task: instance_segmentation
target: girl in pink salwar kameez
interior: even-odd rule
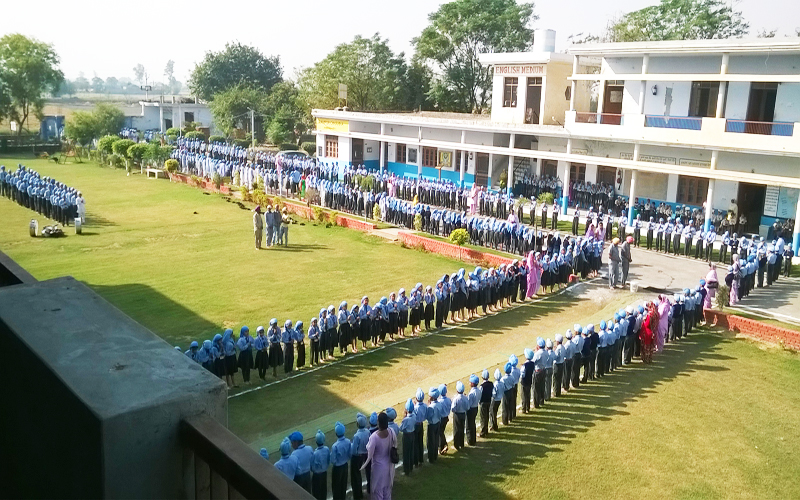
[[[530,251],[528,255],[527,261],[529,272],[527,278],[528,282],[527,291],[527,298],[537,295],[541,280],[542,268],[538,260],[540,254]]]
[[[705,278],[705,288],[707,292],[702,306],[706,309],[711,308],[715,298],[718,286],[718,279],[716,269],[716,264],[712,263],[709,263],[709,271]]]
[[[662,295],[660,297],[660,303],[658,307],[658,312],[659,316],[658,327],[656,337],[656,352],[662,352],[664,347],[666,337],[668,332],[669,324],[669,312],[672,306],[666,296]]]

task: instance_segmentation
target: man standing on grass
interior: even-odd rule
[[[609,288],[614,289],[617,284],[620,268],[621,258],[619,244],[619,238],[614,238],[609,249],[609,266],[608,270]]]
[[[482,376],[483,381],[480,387],[480,416],[481,426],[480,437],[485,438],[488,434],[489,417],[493,398],[492,399],[493,394],[494,384],[489,379],[489,374],[488,369],[483,369]]]
[[[537,338],[536,350],[533,358],[534,368],[534,404],[535,408],[539,408],[545,405],[544,396],[545,394],[544,387],[546,375],[546,360],[550,358],[545,353],[544,349],[546,344],[543,338]]]
[[[266,246],[271,248],[273,241],[273,233],[274,229],[273,222],[273,216],[272,209],[271,205],[268,205],[266,211],[265,217],[266,231]]]
[[[464,395],[464,384],[459,380],[456,385],[457,396],[452,400],[452,406],[454,441],[454,446],[457,451],[464,447],[464,440],[466,427],[467,413],[470,407],[470,403],[468,397]]]
[[[263,232],[263,219],[262,219],[260,206],[256,206],[254,210],[253,217],[254,230],[255,240],[255,247],[257,250],[261,249],[262,236]]]
[[[632,237],[628,236],[625,240],[620,249],[622,271],[621,284],[624,288],[627,282],[630,264],[632,262],[631,249],[631,244],[634,240]]]

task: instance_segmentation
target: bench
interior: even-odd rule
[[[152,173],[156,179],[160,176],[158,175],[164,175],[165,179],[166,178],[166,174],[164,170],[160,169],[148,168],[146,170],[147,177],[150,178],[150,174]]]

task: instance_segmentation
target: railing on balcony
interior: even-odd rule
[[[794,123],[788,122],[764,122],[727,119],[725,131],[727,132],[753,134],[781,136],[793,136]]]
[[[677,117],[654,115],[645,115],[645,126],[648,127],[663,128],[689,130],[701,130],[702,122],[702,118],[698,117]]]
[[[602,113],[576,112],[575,119],[575,123],[592,123],[614,125],[620,125],[622,122],[622,114]]]
[[[250,448],[221,424],[209,416],[202,415],[182,420],[180,431],[181,438],[193,458],[186,463],[185,476],[189,498],[200,499],[237,499],[241,498],[278,499],[306,499],[313,500],[313,497]]]

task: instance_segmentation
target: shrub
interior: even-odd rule
[[[191,175],[190,178],[196,185],[201,186],[203,181],[202,178],[199,177],[195,175]]]
[[[381,208],[379,204],[375,203],[373,207],[373,217],[376,221],[381,219]]]
[[[554,195],[551,193],[541,193],[537,199],[539,205],[544,204],[552,204],[554,201]]]
[[[242,200],[245,201],[251,201],[251,196],[250,192],[246,186],[241,186],[240,188],[240,192],[242,196]]]
[[[316,143],[314,142],[303,142],[299,148],[307,152],[310,156],[314,156],[316,152]]]
[[[212,177],[212,181],[216,189],[219,190],[221,186],[222,182],[222,180],[219,174],[215,172]]]
[[[500,175],[499,180],[499,186],[501,190],[506,189],[508,181],[508,175],[507,170],[503,170]]]
[[[124,160],[120,155],[116,154],[112,154],[108,156],[108,158],[109,164],[114,167],[119,167],[123,166]]]
[[[121,139],[112,143],[112,151],[116,154],[124,158],[128,158],[129,156],[128,151],[130,147],[136,144],[135,142],[129,139]]]
[[[729,305],[729,299],[730,291],[728,287],[723,283],[719,284],[715,298],[715,304],[717,309],[722,310]]]
[[[251,141],[246,139],[238,139],[234,141],[234,145],[238,147],[247,148],[251,146]]]
[[[101,153],[105,155],[112,154],[113,150],[112,149],[114,143],[122,139],[115,135],[108,135],[99,139],[97,144],[97,148]]]
[[[180,134],[181,130],[177,127],[171,127],[166,130],[166,135],[173,135],[177,137]]]
[[[374,180],[374,176],[373,175],[369,175],[360,179],[359,184],[363,192],[364,191],[371,191],[373,184]]]
[[[171,144],[176,142],[178,136],[175,134],[166,134],[166,138],[167,142]]]
[[[206,139],[205,135],[201,132],[197,131],[191,131],[186,133],[184,137],[187,139],[200,139],[201,141],[205,141]]]
[[[211,135],[208,139],[209,143],[222,142],[226,142],[226,138],[224,136],[218,135]]]
[[[315,207],[313,208],[314,216],[314,220],[320,223],[323,223],[325,219],[325,211],[320,207]]]
[[[290,143],[281,143],[278,148],[282,151],[295,151],[299,150],[298,146],[296,144]]]
[[[414,217],[413,225],[416,231],[421,231],[422,229],[422,218],[421,214],[416,214]]]
[[[128,148],[127,153],[130,158],[138,164],[142,162],[147,153],[148,147],[147,143],[136,143]]]
[[[337,218],[339,214],[338,213],[337,211],[332,211],[329,217],[330,225],[335,226],[339,225],[338,224]]]
[[[460,228],[452,231],[449,237],[449,241],[454,244],[458,245],[460,247],[467,243],[469,240],[469,235],[466,229]]]
[[[514,204],[514,207],[517,208],[524,206],[530,203],[529,199],[523,196],[522,196],[518,198],[517,198]]]
[[[240,182],[240,172],[237,170],[234,174],[234,184],[238,185]]]
[[[170,173],[174,173],[178,170],[179,164],[177,160],[175,159],[167,159],[164,165],[166,171]]]
[[[153,142],[148,144],[147,152],[145,156],[145,159],[152,161],[154,164],[159,165],[163,164],[170,156],[172,152],[173,148],[170,146],[161,146],[158,142]]]

